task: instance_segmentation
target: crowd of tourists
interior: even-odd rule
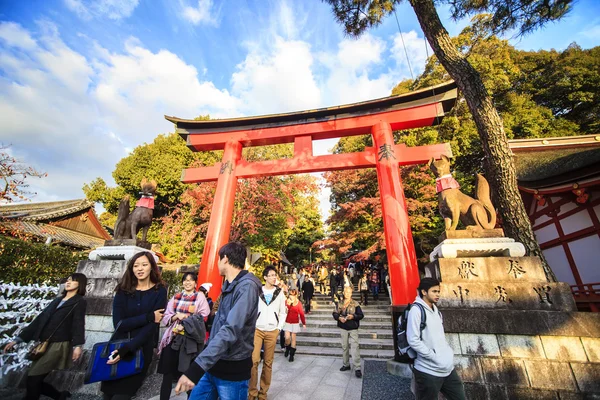
[[[294,362],[297,348],[297,334],[305,329],[317,281],[320,293],[331,296],[333,308],[332,315],[339,329],[343,355],[340,371],[354,370],[356,377],[362,378],[358,329],[364,316],[361,305],[367,305],[369,294],[377,301],[380,292],[390,292],[387,266],[360,262],[339,266],[309,266],[282,276],[274,265],[263,270],[264,284],[253,274],[244,269],[247,254],[244,245],[231,241],[219,250],[218,269],[224,280],[220,296],[214,301],[208,296],[212,285],[206,282],[196,291],[197,276],[191,272],[182,275],[182,289],[167,301],[167,290],[153,255],[148,252],[138,253],[128,261],[127,268],[116,289],[113,301],[113,323],[115,330],[111,340],[120,341],[120,346],[111,351],[105,363],[111,367],[111,378],[103,380],[100,387],[105,400],[126,400],[135,397],[146,376],[156,347],[159,355],[158,372],[163,375],[160,393],[161,400],[170,398],[174,381],[176,393],[187,392],[188,399],[266,399],[271,382],[274,356],[278,338],[287,361]],[[72,394],[59,391],[44,380],[51,371],[68,368],[81,357],[85,334],[86,289],[87,277],[75,272],[68,278],[60,295],[52,302],[4,348],[5,353],[21,342],[38,341],[45,345],[29,369],[26,381],[26,400],[39,399],[42,394],[53,399],[68,399]],[[452,351],[445,339],[440,314],[436,306],[440,293],[439,282],[429,278],[421,280],[414,308],[410,310],[407,337],[416,359],[414,366],[417,399],[435,399],[440,391],[449,399],[464,399],[464,388],[454,368]],[[138,371],[119,376],[119,365],[142,357],[146,360]],[[352,297],[355,284],[361,292],[360,303]],[[427,319],[426,329],[422,327],[423,312]],[[159,326],[166,328],[159,341]],[[263,365],[259,381],[258,372],[261,361]]]

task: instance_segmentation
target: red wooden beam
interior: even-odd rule
[[[223,150],[225,143],[232,141],[242,143],[243,147],[290,143],[294,142],[294,137],[311,135],[312,140],[329,139],[366,134],[370,134],[372,126],[381,122],[386,122],[390,124],[393,130],[400,130],[416,128],[433,125],[436,119],[444,116],[443,106],[438,103],[433,103],[404,109],[324,121],[283,126],[277,126],[247,130],[238,130],[225,132],[205,133],[194,134],[191,131],[187,138],[187,145],[194,150],[199,151]]]
[[[295,142],[295,158],[254,162],[240,161],[234,175],[238,178],[245,178],[317,172],[375,167],[377,153],[373,147],[367,148],[362,152],[312,156],[312,144],[308,145],[304,138]],[[394,145],[394,152],[398,159],[399,165],[408,165],[425,163],[433,157],[439,158],[443,155],[452,156],[450,145],[445,143],[433,145],[414,147],[407,147],[403,144]],[[221,162],[210,167],[190,168],[183,171],[182,179],[183,183],[194,183],[216,181],[220,175]]]

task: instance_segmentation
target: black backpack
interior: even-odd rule
[[[397,342],[398,351],[402,359],[406,362],[413,363],[416,357],[413,357],[409,351],[411,349],[407,339],[407,334],[408,316],[410,311],[413,306],[419,307],[421,312],[420,337],[422,340],[422,332],[426,326],[426,313],[423,305],[416,303],[409,304],[398,319]]]

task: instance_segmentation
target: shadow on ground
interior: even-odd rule
[[[386,361],[372,360],[364,360],[364,371],[362,391],[362,400],[378,400],[401,399],[413,400],[414,397],[410,390],[410,379],[388,374],[386,366]]]

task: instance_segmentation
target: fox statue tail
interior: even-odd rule
[[[489,184],[485,178],[481,174],[477,174],[477,178],[475,196],[477,200],[479,200],[484,207],[487,213],[488,217],[488,221],[479,221],[481,225],[484,229],[493,229],[496,224],[496,212],[491,201],[490,194]]]
[[[130,209],[129,196],[125,196],[119,204],[117,220],[115,224],[114,235],[115,239],[127,239],[126,235],[129,233],[125,226],[126,225],[126,221],[130,213]]]

